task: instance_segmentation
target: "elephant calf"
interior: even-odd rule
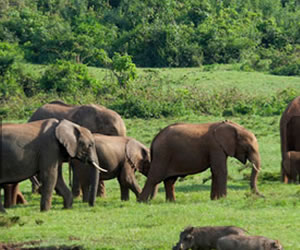
[[[235,234],[234,235],[245,235],[245,230],[241,228],[233,226],[208,226],[206,227],[189,227],[185,228],[183,232],[180,233],[180,239],[178,243],[173,248],[173,250],[177,250],[194,249],[192,250],[200,249],[207,250],[216,248],[216,244],[218,239],[224,236]]]
[[[93,134],[95,141],[96,151],[101,167],[107,170],[107,173],[101,173],[100,180],[109,180],[115,178],[117,178],[120,185],[121,193],[121,200],[129,200],[129,189],[133,191],[138,199],[141,190],[135,177],[135,171],[137,170],[146,176],[147,176],[150,166],[150,156],[149,149],[144,146],[143,144],[132,138],[120,136],[109,136],[95,133]],[[83,201],[87,202],[90,183],[91,173],[84,168],[84,163],[74,159],[71,163],[74,173],[74,180],[73,186],[78,186],[78,182],[82,189]]]
[[[234,235],[228,235],[230,236],[225,236],[221,238],[217,241],[217,250],[233,250],[231,249],[238,250],[282,250],[283,248],[279,241],[278,240],[274,240],[261,236],[254,236]]]
[[[300,183],[300,151],[288,151],[285,155],[283,162],[283,167],[287,176],[290,181],[295,182],[299,181]]]

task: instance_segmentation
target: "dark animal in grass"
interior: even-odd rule
[[[217,240],[222,237],[233,234],[238,235],[244,235],[246,231],[241,228],[233,226],[208,226],[204,227],[189,227],[185,228],[183,232],[180,233],[180,239],[178,243],[173,248],[173,250],[184,250],[188,249],[197,250],[208,250],[216,248]]]
[[[255,236],[235,235],[230,235],[220,238],[217,242],[217,250],[283,250],[282,246],[278,240],[273,240],[263,236]]]

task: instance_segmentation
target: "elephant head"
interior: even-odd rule
[[[259,194],[257,187],[257,182],[258,174],[260,170],[261,166],[261,162],[258,143],[255,135],[236,123],[230,122],[225,121],[218,126],[215,130],[215,138],[227,156],[233,157],[237,159],[244,164],[249,160],[252,164],[253,168],[252,169],[250,185],[253,192]]]
[[[144,175],[147,176],[150,168],[150,152],[148,148],[147,148],[142,144],[134,139],[131,139],[127,142],[125,150],[126,157],[129,162],[135,170],[137,170]]]
[[[90,177],[92,178],[91,183],[92,183],[91,187],[90,198],[90,205],[93,205],[94,203],[97,191],[99,179],[99,171],[107,171],[99,167],[99,164],[95,146],[94,138],[89,130],[83,127],[81,127],[74,123],[67,120],[62,120],[56,128],[55,134],[58,140],[66,149],[71,158],[76,158],[80,160],[93,166],[93,171],[97,172],[97,174],[94,174]]]

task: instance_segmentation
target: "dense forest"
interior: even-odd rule
[[[150,0],[144,1],[130,0],[0,0],[0,41],[17,44],[24,53],[27,61],[34,63],[49,63],[59,59],[73,60],[86,64],[96,66],[104,66],[101,58],[106,52],[111,58],[115,52],[131,55],[134,63],[139,67],[185,67],[198,66],[203,64],[228,63],[246,60],[271,60],[267,63],[277,64],[286,57],[291,56],[290,60],[298,60],[300,40],[300,0],[294,0],[178,0]],[[272,65],[273,69],[279,65]]]
[[[136,67],[158,68],[167,67],[199,67],[218,64],[236,64],[241,71],[261,71],[279,75],[300,75],[300,0],[176,0],[62,0],[0,0],[0,103],[6,103],[14,96],[21,98],[34,96],[41,91],[61,93],[67,92],[74,95],[78,90],[89,89],[95,94],[102,95],[108,93],[113,94],[111,89],[89,76],[87,66],[101,67],[111,70],[119,86],[126,88],[129,81],[136,78]],[[28,64],[40,64],[49,66],[37,76],[26,70]]]

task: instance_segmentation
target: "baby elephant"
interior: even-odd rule
[[[189,227],[185,228],[183,232],[180,233],[180,239],[178,243],[173,248],[173,250],[184,250],[188,249],[199,250],[205,250],[216,249],[216,244],[218,239],[224,236],[235,234],[233,235],[244,235],[246,231],[241,228],[233,226],[208,226],[206,227]]]
[[[279,242],[278,240],[274,240],[261,236],[254,236],[234,235],[230,235],[220,238],[217,242],[217,250],[270,250],[283,250],[283,248]]]
[[[120,136],[111,136],[93,133],[97,154],[101,167],[107,170],[107,173],[101,171],[100,180],[109,180],[117,177],[121,191],[121,200],[129,200],[129,189],[134,192],[137,198],[141,191],[135,176],[135,172],[136,170],[146,176],[147,176],[150,166],[150,153],[147,147],[133,138]],[[84,202],[88,201],[88,197],[89,189],[91,184],[90,179],[94,172],[90,173],[84,166],[84,164],[74,158],[70,163],[73,167],[74,175],[73,186],[81,186]]]
[[[285,170],[288,177],[292,182],[296,182],[299,181],[300,183],[300,151],[288,151],[285,156],[284,159],[283,164],[284,170]]]

